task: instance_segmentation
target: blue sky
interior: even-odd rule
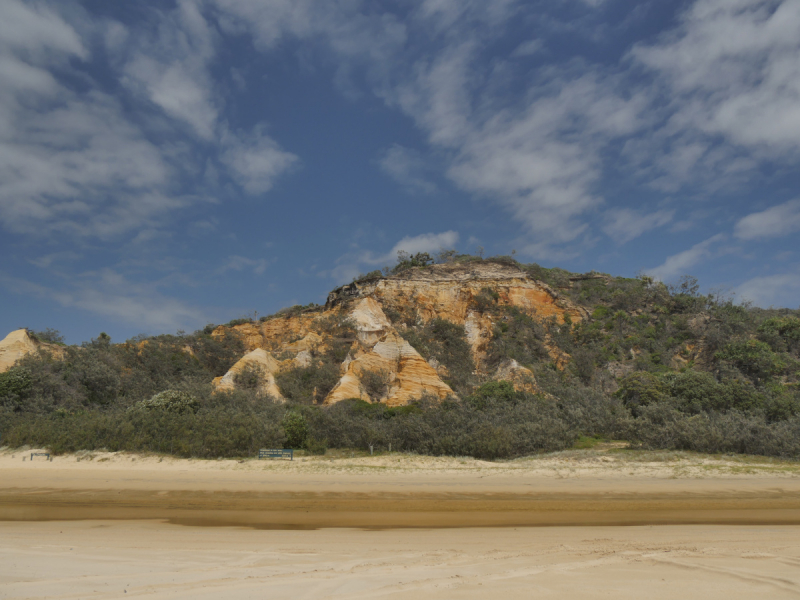
[[[193,0],[146,2],[0,0],[0,333],[21,327],[60,329],[73,344],[107,331],[117,342],[140,333],[188,331],[244,315],[267,314],[294,303],[323,302],[328,290],[358,274],[393,263],[397,250],[434,252],[443,247],[500,254],[580,272],[596,270],[629,277],[642,270],[668,282],[691,273],[708,289],[727,289],[762,306],[800,305],[800,0],[563,0],[527,1]]]

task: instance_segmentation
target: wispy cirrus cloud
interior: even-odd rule
[[[163,226],[176,211],[207,200],[206,191],[185,188],[186,175],[205,168],[208,152],[196,153],[192,142],[207,143],[233,181],[249,194],[262,194],[270,190],[276,179],[298,163],[298,156],[282,149],[260,124],[252,130],[231,132],[219,116],[220,105],[209,70],[217,51],[219,36],[203,15],[201,2],[181,0],[173,11],[157,12],[158,25],[152,34],[141,28],[131,30],[113,21],[92,17],[73,4],[28,3],[6,0],[0,32],[0,224],[8,230],[25,234],[58,233],[68,237],[110,239],[137,229]],[[116,73],[130,95],[109,93],[93,78],[91,67],[103,61],[102,53],[96,51],[100,39],[104,39]]]
[[[219,159],[227,168],[231,176],[248,194],[255,195],[267,193],[274,186],[276,179],[298,165],[299,156],[281,149],[279,144],[266,133],[263,125],[256,127],[251,133],[238,135],[225,130],[220,138],[221,151]]]
[[[737,295],[742,299],[764,308],[775,306],[792,307],[800,307],[798,299],[800,295],[800,269],[795,269],[794,271],[771,275],[752,278],[739,285],[736,290]]]
[[[184,329],[193,329],[209,321],[205,311],[188,303],[165,294],[159,290],[161,282],[134,282],[114,270],[106,268],[96,271],[83,273],[61,286],[44,285],[19,278],[14,278],[0,275],[0,282],[8,291],[51,300],[63,307],[77,309],[157,331]]]
[[[435,192],[438,187],[430,180],[431,170],[430,166],[417,151],[397,144],[392,144],[378,160],[381,170],[398,183],[413,192],[418,192],[428,194]]]
[[[749,214],[738,221],[735,227],[735,236],[742,240],[751,240],[776,238],[800,231],[800,199],[795,199],[759,212]]]
[[[648,274],[661,281],[667,281],[675,277],[686,274],[688,269],[709,258],[713,255],[714,245],[725,240],[726,236],[723,234],[717,234],[699,243],[684,251],[668,257],[663,264],[657,267],[647,270]]]
[[[653,181],[666,190],[701,183],[719,188],[722,181],[735,186],[754,172],[763,160],[796,161],[800,152],[800,38],[796,34],[800,25],[800,8],[795,0],[697,0],[684,11],[677,27],[663,34],[657,42],[637,45],[628,53],[632,63],[645,68],[653,78],[651,84],[662,92],[653,99],[671,98],[661,111],[665,119],[663,126],[656,130],[649,144],[632,144],[630,158],[644,157]]]
[[[623,209],[612,209],[606,212],[606,222],[603,226],[603,231],[618,243],[623,244],[636,238],[648,231],[665,225],[672,221],[675,211],[661,210],[648,213],[625,208]]]
[[[257,275],[262,275],[274,260],[263,258],[254,259],[242,256],[234,255],[229,257],[227,262],[223,266],[216,270],[216,274],[222,274],[229,271],[234,271],[239,272],[248,270]]]

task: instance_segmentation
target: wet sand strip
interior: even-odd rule
[[[499,493],[347,493],[192,491],[31,489],[7,488],[0,491],[0,521],[106,520],[163,520],[176,524],[199,526],[237,526],[261,529],[291,529],[349,528],[378,529],[543,526],[617,526],[710,524],[719,525],[800,525],[800,495],[795,492],[774,489],[755,492],[705,493],[541,493],[521,494]]]

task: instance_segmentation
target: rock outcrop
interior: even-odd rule
[[[341,379],[323,401],[327,406],[351,397],[398,406],[425,395],[441,398],[454,394],[443,378],[448,374],[445,366],[427,362],[402,335],[408,329],[438,317],[463,326],[479,372],[495,326],[491,312],[480,310],[480,300],[490,294],[493,305],[514,307],[538,320],[553,319],[558,323],[581,321],[589,317],[584,308],[574,305],[545,284],[535,280],[517,266],[487,262],[463,264],[449,264],[411,269],[394,276],[352,283],[331,292],[325,307],[297,314],[280,315],[262,322],[237,325],[232,328],[243,338],[249,354],[216,382],[217,389],[229,389],[234,385],[235,375],[246,367],[245,358],[258,361],[270,375],[271,396],[280,397],[273,376],[284,370],[311,364],[314,356],[325,351],[329,342],[319,325],[326,319],[347,317],[356,328],[357,337],[341,367]],[[518,389],[537,391],[533,372],[515,363],[505,365],[496,373],[484,373],[484,377],[509,379]],[[571,357],[554,347],[548,347],[554,362],[560,368],[566,367]],[[213,334],[222,336],[227,328],[219,326]],[[261,349],[269,358],[252,353]]]
[[[281,394],[274,377],[280,370],[280,364],[270,353],[260,348],[256,348],[248,353],[233,365],[229,371],[223,376],[215,378],[212,383],[216,391],[227,391],[235,389],[237,375],[241,375],[248,367],[260,372],[260,391],[271,396],[277,400],[285,400]]]
[[[495,379],[508,381],[513,384],[514,388],[519,391],[525,391],[533,393],[540,393],[533,372],[529,369],[520,365],[516,360],[510,359],[499,366],[494,376]]]
[[[17,360],[29,354],[44,350],[59,357],[63,354],[63,350],[59,345],[39,341],[32,336],[26,329],[20,329],[10,332],[0,343],[0,373],[4,372],[13,367]]]
[[[348,362],[344,375],[325,400],[326,406],[350,398],[358,398],[371,402],[382,402],[392,406],[404,405],[413,399],[428,395],[442,399],[453,394],[453,390],[441,380],[437,372],[410,344],[394,331],[390,331],[374,344],[371,350]],[[371,384],[370,377],[376,382]]]
[[[475,361],[480,364],[492,335],[494,323],[491,318],[475,309],[477,297],[491,290],[497,305],[515,307],[537,319],[553,318],[559,323],[564,323],[566,317],[575,324],[589,317],[586,309],[573,304],[543,283],[530,278],[528,274],[516,266],[482,262],[478,263],[433,265],[422,269],[410,269],[396,276],[343,286],[330,293],[325,307],[334,308],[353,298],[371,298],[387,312],[410,315],[420,324],[437,317],[465,326],[468,340],[472,348]],[[570,358],[551,346],[551,354],[559,368],[565,367]]]

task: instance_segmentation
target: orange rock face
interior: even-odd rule
[[[234,364],[224,376],[215,378],[212,383],[216,391],[235,390],[235,381],[236,375],[240,374],[248,367],[255,367],[261,371],[263,379],[260,391],[271,396],[277,400],[285,401],[275,381],[274,375],[280,371],[280,365],[270,353],[260,348],[251,351]]]
[[[262,348],[275,353],[284,351],[286,346],[300,341],[312,332],[316,320],[320,317],[321,313],[304,313],[299,315],[281,316],[262,322],[242,324],[229,328],[240,335],[248,351],[258,348]],[[212,332],[212,336],[223,336],[227,328],[221,325]]]
[[[490,317],[475,310],[475,298],[488,288],[497,296],[496,303],[502,306],[514,306],[537,319],[554,318],[558,324],[564,323],[566,314],[573,323],[577,323],[588,317],[585,310],[559,298],[557,294],[546,285],[528,278],[527,274],[515,267],[504,265],[480,263],[472,267],[441,265],[412,270],[407,277],[399,276],[382,280],[362,290],[362,294],[370,294],[384,309],[402,313],[416,313],[418,321],[423,323],[433,318],[442,318],[465,326],[468,340],[471,346],[476,364],[480,365],[491,337],[494,324]],[[569,356],[551,347],[554,362],[562,369],[569,362]]]
[[[371,402],[382,402],[392,406],[405,405],[411,400],[427,395],[432,395],[441,399],[453,394],[452,389],[440,379],[438,374],[407,341],[392,330],[386,334],[366,353],[348,363],[345,373],[337,385],[330,393],[324,403],[328,405],[350,398],[357,398]],[[377,390],[370,396],[371,391],[365,383],[369,373],[385,375],[385,388]]]
[[[324,311],[277,318],[265,322],[239,325],[232,328],[242,336],[248,350],[262,349],[282,358],[278,371],[310,364],[312,356],[326,349],[326,338],[318,333],[317,320],[340,314],[344,310],[358,332],[358,339],[341,367],[342,378],[323,401],[327,405],[351,398],[402,406],[424,394],[442,398],[453,395],[453,391],[439,376],[447,369],[431,366],[402,336],[402,329],[396,329],[386,313],[410,316],[420,325],[436,317],[463,325],[479,370],[494,327],[492,317],[476,309],[476,297],[486,294],[487,287],[498,305],[516,307],[537,319],[555,319],[557,323],[564,323],[566,315],[574,324],[588,317],[584,309],[573,305],[544,284],[534,280],[515,266],[491,263],[472,263],[465,265],[436,265],[422,269],[413,269],[392,277],[378,279],[362,284],[354,283],[332,292]],[[516,364],[509,368],[508,377],[521,389],[535,388],[533,373]],[[551,355],[556,365],[563,369],[571,357],[551,347]],[[226,329],[221,326],[213,333],[220,336]]]
[[[236,386],[236,376],[249,366],[256,366],[264,372],[263,392],[282,400],[275,376],[286,370],[310,366],[319,361],[334,340],[326,337],[325,319],[346,316],[357,330],[357,338],[340,368],[341,379],[324,400],[326,406],[352,397],[394,406],[406,404],[425,395],[442,399],[454,394],[442,377],[448,377],[447,367],[437,363],[429,364],[403,337],[404,326],[423,324],[436,317],[463,325],[478,371],[489,377],[509,379],[519,389],[535,390],[534,374],[517,364],[507,365],[502,373],[486,373],[482,359],[492,338],[495,324],[489,311],[480,310],[481,302],[516,307],[536,319],[552,319],[563,324],[567,318],[576,324],[589,316],[584,309],[573,305],[546,285],[533,279],[516,266],[486,262],[411,268],[397,275],[343,286],[330,294],[326,307],[232,327],[218,326],[211,335],[221,336],[232,330],[242,337],[247,353],[225,375],[214,380],[215,390],[230,390]],[[60,347],[35,341],[24,329],[8,335],[0,344],[0,372],[7,370],[21,357],[42,348],[61,354]],[[570,356],[549,345],[552,360],[561,369],[568,364]]]

